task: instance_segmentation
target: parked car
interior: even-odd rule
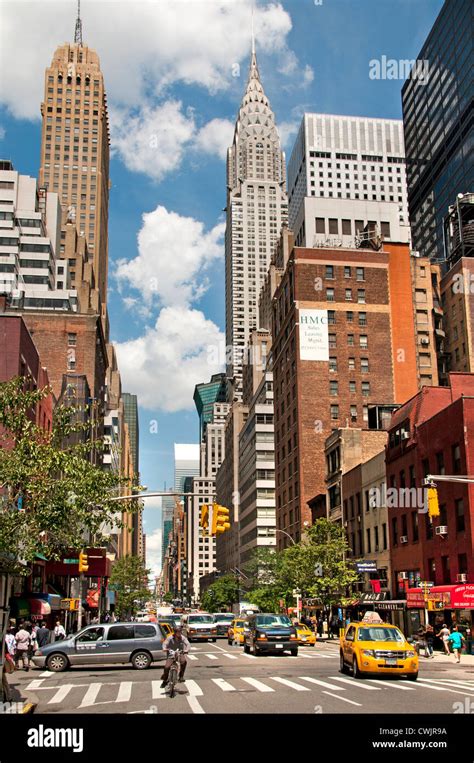
[[[234,614],[228,612],[226,613],[214,613],[214,620],[216,627],[218,637],[227,637],[228,631],[230,625],[234,619]]]
[[[33,662],[37,667],[44,668],[54,672],[60,672],[78,665],[106,665],[118,663],[124,664],[131,663],[134,668],[140,670],[149,668],[153,661],[164,660],[166,656],[162,647],[165,636],[157,623],[114,623],[89,626],[83,629],[78,633],[63,640],[54,642],[38,649],[33,656]]]
[[[267,652],[282,652],[288,649],[294,657],[298,652],[298,637],[295,629],[287,615],[283,615],[270,613],[259,613],[248,616],[244,631],[244,652],[249,653],[252,651],[255,656]]]
[[[217,630],[213,615],[206,613],[194,613],[192,614],[185,614],[183,617],[183,629],[184,633],[190,642],[201,640],[216,642]]]
[[[418,676],[418,656],[414,647],[407,640],[398,627],[386,623],[352,622],[347,627],[340,639],[340,671],[344,673],[350,671],[355,678],[360,678],[367,674],[404,675],[411,680],[416,680]]]

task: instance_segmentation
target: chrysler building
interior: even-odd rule
[[[248,343],[250,332],[258,327],[258,296],[283,224],[287,223],[288,207],[286,184],[285,156],[282,151],[274,117],[260,79],[254,44],[252,44],[251,62],[247,86],[240,108],[235,128],[233,144],[227,151],[227,194],[225,252],[226,274],[226,323],[227,375],[233,382],[233,399],[241,400],[242,395],[242,369],[244,349]]]

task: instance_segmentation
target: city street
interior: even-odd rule
[[[28,672],[17,671],[9,680],[25,697],[37,699],[36,714],[93,713],[325,713],[436,713],[468,712],[474,699],[474,665],[471,657],[461,666],[439,655],[433,660],[420,659],[420,674],[417,682],[394,678],[374,678],[358,680],[339,672],[339,650],[337,642],[318,642],[315,648],[300,648],[298,656],[261,656],[245,655],[240,647],[229,646],[223,639],[220,643],[192,643],[186,675],[186,683],[177,685],[177,696],[171,700],[161,688],[161,665],[157,664],[142,672],[128,667],[77,668],[58,674],[34,668]]]

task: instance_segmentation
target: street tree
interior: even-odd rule
[[[108,537],[103,528],[111,524],[123,528],[122,512],[112,498],[127,480],[114,473],[103,471],[99,464],[103,441],[91,439],[88,417],[78,416],[79,406],[56,406],[52,429],[48,432],[35,422],[35,413],[39,404],[52,393],[49,388],[35,389],[30,379],[21,377],[0,384],[0,570],[24,574],[38,553],[49,559],[58,559],[65,550],[82,548],[85,537],[91,538],[97,546],[105,543]],[[125,510],[131,510],[135,501],[129,501]]]
[[[112,573],[109,582],[109,588],[116,592],[116,608],[121,618],[128,618],[136,615],[139,610],[144,608],[145,603],[150,599],[150,591],[147,584],[148,578],[151,571],[145,567],[145,562],[141,557],[133,555],[127,555],[115,561],[112,569]]]
[[[210,585],[201,598],[201,603],[205,610],[212,612],[221,612],[231,608],[231,605],[239,601],[239,586],[238,581],[234,575],[224,575]]]

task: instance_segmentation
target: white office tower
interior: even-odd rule
[[[288,204],[286,190],[285,156],[282,151],[273,113],[261,83],[255,53],[253,48],[248,82],[237,119],[232,147],[228,149],[227,164],[227,218],[225,247],[226,267],[226,320],[227,376],[234,381],[232,399],[242,399],[242,356],[251,331],[258,327],[258,295],[283,223],[287,223]]]
[[[10,307],[25,309],[49,309],[77,311],[77,292],[69,287],[68,261],[58,257],[61,225],[61,210],[57,194],[38,187],[36,179],[16,172],[10,161],[0,161],[0,294],[8,294]]]
[[[325,246],[356,246],[358,235],[367,224],[376,225],[387,241],[409,242],[409,231],[403,122],[398,120],[316,114],[305,114],[288,164],[289,214],[289,225],[295,235],[295,245],[304,247]]]
[[[191,477],[199,475],[200,465],[200,448],[199,444],[182,444],[174,443],[174,450],[175,482],[174,486],[175,490],[184,490],[184,482],[187,477]]]

